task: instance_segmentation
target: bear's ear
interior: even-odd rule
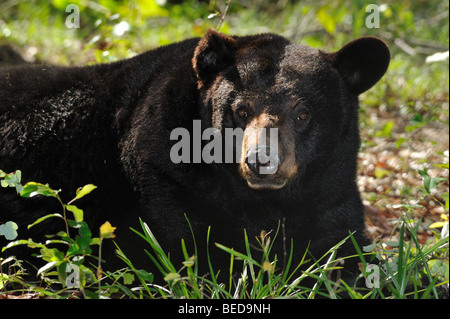
[[[380,39],[373,37],[365,37],[355,40],[347,44],[336,52],[327,54],[327,57],[343,77],[352,92],[358,95],[372,87],[375,83],[379,81],[386,71],[388,67],[390,59],[390,51],[386,44]]]
[[[234,64],[234,59],[236,48],[236,40],[231,37],[218,32],[212,29],[209,29],[204,37],[199,42],[194,52],[194,55],[192,61],[194,70],[196,71],[198,78],[202,85],[216,76],[218,72],[219,72],[228,66]]]

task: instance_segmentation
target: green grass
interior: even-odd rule
[[[0,171],[2,180],[2,187],[14,187],[22,197],[28,197],[31,193],[52,197],[60,201],[64,214],[50,214],[37,220],[31,227],[40,227],[40,222],[47,218],[63,218],[67,227],[40,244],[30,239],[9,238],[10,243],[2,249],[2,253],[18,245],[25,245],[40,252],[41,259],[47,263],[39,269],[24,269],[23,262],[14,258],[0,258],[0,293],[5,296],[26,294],[35,298],[79,298],[184,299],[267,299],[280,298],[313,299],[317,298],[388,299],[413,298],[417,299],[440,298],[440,285],[448,285],[448,220],[446,232],[436,233],[433,239],[420,245],[417,234],[422,222],[411,217],[411,207],[405,204],[405,214],[398,224],[395,238],[385,243],[375,243],[366,247],[358,247],[352,235],[333,246],[319,260],[313,260],[306,251],[299,265],[292,264],[293,242],[284,268],[280,266],[279,256],[271,254],[273,244],[277,239],[278,230],[272,237],[263,231],[257,240],[263,254],[261,260],[254,260],[249,239],[244,230],[245,251],[239,252],[218,243],[210,243],[210,228],[206,239],[208,252],[213,244],[230,255],[230,266],[227,280],[220,282],[214,268],[214,262],[208,254],[209,275],[199,273],[197,256],[197,250],[188,253],[183,239],[180,244],[185,260],[181,265],[174,264],[146,223],[140,219],[141,230],[131,230],[147,244],[146,253],[150,262],[162,275],[164,282],[154,282],[154,275],[143,269],[137,269],[123,251],[116,245],[118,257],[124,261],[124,268],[111,272],[102,272],[101,245],[103,240],[115,238],[114,227],[106,223],[100,228],[100,238],[94,238],[88,225],[83,220],[83,213],[73,205],[74,201],[87,195],[96,188],[91,184],[78,190],[75,198],[67,204],[61,202],[58,193],[47,186],[32,182],[22,186],[20,171],[9,174]],[[361,274],[357,285],[350,285],[342,280],[334,281],[330,279],[332,272],[339,274],[342,261],[348,258],[359,258],[361,262]],[[336,258],[339,247],[346,241],[353,241],[358,255]],[[70,285],[68,265],[79,268],[79,284],[75,287]],[[429,177],[424,179],[424,191],[429,194],[440,182]],[[39,283],[27,282],[23,276],[27,270],[41,278]],[[374,278],[370,270],[377,268],[378,274],[376,278],[377,285],[364,283],[367,278]],[[100,245],[99,256],[92,255],[92,246]],[[69,205],[74,219],[67,218],[65,211]],[[191,228],[194,244],[198,240]],[[97,259],[98,263],[91,263],[92,259]],[[0,235],[7,236],[3,229]],[[61,244],[66,250],[61,249]]]
[[[148,297],[152,298],[223,299],[257,299],[278,298],[313,299],[318,297],[327,298],[345,298],[363,299],[390,298],[394,299],[417,298],[439,298],[439,286],[448,284],[448,264],[437,273],[428,265],[448,255],[448,235],[443,238],[438,237],[433,241],[423,245],[419,244],[415,235],[420,224],[420,221],[411,226],[405,219],[399,225],[400,231],[398,241],[391,241],[388,248],[375,244],[369,247],[358,247],[351,234],[345,239],[329,249],[327,253],[307,267],[299,271],[300,267],[308,261],[307,252],[299,265],[291,265],[292,249],[285,269],[279,269],[277,257],[269,258],[273,242],[263,234],[258,240],[264,255],[262,260],[253,260],[248,238],[244,232],[246,252],[238,252],[218,243],[214,245],[230,254],[230,268],[239,274],[237,282],[233,282],[230,269],[230,281],[220,284],[214,276],[206,277],[200,276],[197,272],[195,257],[189,255],[182,244],[186,260],[180,269],[171,263],[146,224],[141,221],[143,233],[140,234],[147,242],[152,249],[154,255],[147,252],[152,262],[158,266],[164,276],[167,283],[166,287],[154,286],[144,286]],[[329,279],[331,272],[339,271],[341,262],[335,257],[339,248],[346,240],[352,240],[357,247],[358,255],[344,258],[360,258],[364,266],[360,280],[365,281],[363,274],[367,266],[366,258],[372,256],[372,263],[378,267],[380,272],[379,282],[380,286],[372,289],[350,286],[343,282],[335,282]],[[244,264],[242,271],[233,268],[235,260],[240,260]],[[312,277],[316,283],[312,286],[305,286],[304,282]],[[214,274],[213,261],[208,259],[210,273]],[[411,237],[409,241],[404,240],[405,231]],[[143,296],[129,294],[129,298],[139,298]]]
[[[156,275],[135,267],[118,246],[118,254],[124,262],[124,268],[111,272],[101,272],[100,256],[92,256],[91,246],[99,247],[103,239],[91,237],[99,230],[90,229],[72,203],[61,203],[61,211],[47,218],[63,218],[67,226],[48,243],[33,243],[23,238],[21,244],[28,245],[41,252],[46,265],[57,261],[42,270],[0,252],[0,296],[24,294],[36,298],[189,298],[193,299],[238,298],[339,298],[344,295],[353,298],[436,298],[440,291],[439,286],[448,284],[449,275],[448,242],[448,141],[442,140],[441,135],[448,135],[449,85],[448,60],[426,64],[426,58],[434,53],[448,50],[449,40],[448,1],[388,1],[380,17],[380,29],[370,29],[364,26],[366,5],[373,1],[350,0],[344,3],[329,0],[311,1],[232,1],[227,14],[223,16],[227,4],[221,1],[202,2],[191,0],[159,7],[152,1],[137,0],[129,1],[102,0],[98,1],[66,0],[7,1],[0,3],[0,44],[11,43],[36,60],[65,65],[80,65],[107,62],[129,57],[152,48],[194,36],[202,36],[210,26],[216,28],[223,17],[222,32],[240,35],[264,32],[277,32],[296,42],[331,51],[360,36],[371,35],[384,39],[390,47],[392,58],[388,73],[376,86],[361,96],[360,124],[363,142],[362,153],[376,157],[373,171],[360,164],[360,176],[374,178],[374,185],[364,184],[363,198],[367,206],[374,207],[390,218],[387,231],[369,247],[358,247],[358,256],[362,260],[361,288],[330,281],[328,274],[340,271],[336,251],[341,243],[337,243],[320,259],[307,265],[311,258],[306,251],[301,265],[294,265],[289,258],[284,270],[278,258],[269,253],[273,242],[281,239],[264,235],[258,238],[263,254],[262,260],[254,260],[246,233],[242,234],[246,244],[246,251],[234,251],[218,243],[209,242],[209,238],[194,238],[197,242],[206,240],[210,249],[219,247],[230,254],[230,271],[225,282],[218,282],[214,261],[207,259],[210,276],[198,273],[197,251],[187,251],[183,241],[179,246],[185,257],[184,263],[174,265],[144,222],[135,232],[147,246],[147,257],[166,280],[162,283],[153,282]],[[81,11],[81,29],[68,29],[65,25],[65,6],[70,3],[79,4]],[[68,263],[78,265],[82,272],[81,288],[67,288],[64,268]],[[13,187],[21,194],[20,174],[0,173],[1,187]],[[378,266],[380,287],[366,288],[364,275],[371,276],[369,264]],[[381,159],[387,153],[401,162],[400,168],[389,167]],[[0,224],[0,236],[13,236],[15,230],[12,224]],[[115,27],[122,22],[127,22],[131,28],[122,35],[115,33]],[[401,157],[403,151],[429,154],[423,158]],[[39,273],[39,282],[26,281],[25,272]],[[415,50],[413,56],[397,44],[399,38]],[[38,190],[57,199],[58,193],[44,187]],[[444,218],[438,228],[431,228],[442,214]],[[55,250],[56,241],[62,242],[65,249]],[[425,137],[422,130],[432,130],[434,135]],[[315,285],[306,287],[305,281],[313,279]],[[393,181],[404,184],[395,188]],[[41,227],[38,220],[34,227]],[[370,262],[363,261],[363,254]]]

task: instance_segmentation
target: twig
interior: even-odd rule
[[[224,21],[226,16],[232,0],[229,0],[225,9],[221,16],[221,18],[217,27],[217,31],[219,31]]]
[[[425,53],[424,51],[428,48],[426,54],[430,54],[431,52],[440,51],[444,51],[448,50],[448,47],[432,41],[419,39],[415,38],[409,38],[403,37],[399,38],[393,34],[389,32],[384,31],[380,31],[379,33],[381,37],[385,40],[394,41],[403,51],[404,47],[400,47],[402,45],[406,45],[417,53]],[[398,41],[401,41],[400,46],[399,46]],[[417,48],[412,48],[411,46],[415,46]]]
[[[403,51],[409,55],[414,56],[417,54],[416,50],[410,46],[404,41],[400,38],[396,38],[394,41],[395,44]]]

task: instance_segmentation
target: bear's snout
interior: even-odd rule
[[[256,189],[276,190],[284,187],[290,178],[290,174],[285,172],[287,168],[285,164],[287,162],[283,151],[278,142],[278,128],[252,128],[245,129],[244,142],[242,152],[243,157],[240,166],[240,172],[246,181],[249,187]]]
[[[278,153],[274,148],[267,145],[254,145],[247,151],[245,162],[249,169],[256,175],[260,177],[276,173],[276,172],[281,161]]]

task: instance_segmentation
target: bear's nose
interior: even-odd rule
[[[250,170],[257,175],[262,177],[264,175],[270,174],[274,174],[277,170],[280,162],[280,158],[277,152],[272,149],[267,145],[255,145],[248,150],[245,161]]]

